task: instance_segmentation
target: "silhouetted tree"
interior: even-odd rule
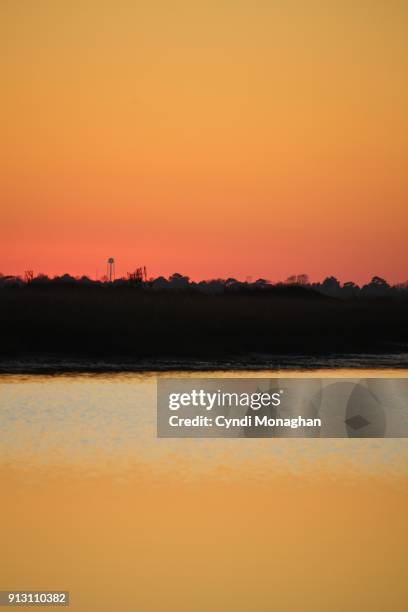
[[[189,278],[188,276],[184,276],[178,273],[173,273],[169,278],[169,282],[172,287],[176,289],[183,289],[188,288],[189,284]]]
[[[355,296],[358,295],[359,290],[360,290],[358,285],[351,281],[348,281],[343,284],[342,290],[342,294],[343,294],[347,297]]]
[[[390,287],[386,280],[378,276],[374,276],[368,284],[363,286],[362,290],[363,294],[375,296],[379,296],[384,295],[389,291]]]
[[[24,273],[24,282],[28,284],[33,281],[34,276],[34,274],[33,270],[26,270]]]
[[[297,284],[302,285],[306,285],[309,283],[309,279],[307,274],[301,274],[297,276]]]
[[[144,274],[143,273],[143,268],[139,267],[133,272],[127,274],[127,276],[128,280],[132,283],[142,283]]]
[[[380,277],[376,276],[374,276],[371,281],[371,284],[382,288],[387,287],[388,289],[389,285],[386,280]]]

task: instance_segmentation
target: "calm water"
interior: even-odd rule
[[[212,611],[224,610],[334,611],[357,610],[397,612],[405,610],[408,594],[405,577],[407,561],[408,440],[250,439],[157,440],[155,416],[156,374],[140,374],[44,376],[3,375],[0,379],[0,466],[2,481],[2,505],[1,538],[3,549],[0,589],[58,589],[71,591],[71,608],[78,611]],[[284,372],[283,376],[408,376],[408,370],[381,371]],[[226,372],[217,374],[205,372],[202,376],[277,377],[280,372]]]

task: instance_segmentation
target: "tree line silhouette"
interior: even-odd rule
[[[77,359],[88,365],[100,360],[114,368],[116,363],[127,363],[127,367],[136,369],[144,362],[153,368],[159,360],[183,362],[185,368],[209,362],[215,367],[232,367],[236,364],[258,367],[272,367],[271,363],[281,364],[295,356],[311,356],[354,355],[360,366],[365,364],[366,355],[380,356],[398,355],[398,363],[403,363],[408,353],[408,284],[391,286],[383,279],[375,276],[370,283],[359,287],[353,283],[340,283],[332,276],[319,283],[310,283],[305,275],[292,277],[281,283],[271,283],[264,279],[240,281],[232,278],[196,282],[177,272],[169,277],[148,278],[145,273],[135,272],[111,282],[67,275],[51,278],[28,271],[23,277],[0,276],[0,370],[6,371],[9,363],[59,363],[61,371]]]
[[[267,279],[261,278],[254,281],[250,279],[243,281],[232,278],[224,279],[220,278],[198,281],[191,280],[188,276],[178,273],[174,273],[168,277],[160,276],[153,278],[147,278],[146,267],[128,273],[125,277],[121,277],[109,282],[106,276],[96,280],[92,279],[87,276],[72,276],[68,274],[51,277],[41,273],[36,275],[32,270],[27,270],[23,276],[7,276],[0,274],[0,288],[16,288],[28,286],[35,287],[56,286],[101,287],[134,287],[139,289],[157,291],[192,291],[207,294],[240,293],[254,292],[300,294],[315,292],[326,296],[347,298],[368,297],[383,297],[387,296],[402,297],[408,294],[408,281],[393,285],[389,284],[385,279],[378,276],[373,276],[370,282],[360,286],[352,281],[342,283],[334,276],[326,277],[322,282],[310,282],[306,274],[293,275],[282,281],[273,283]],[[302,290],[296,292],[296,288]]]

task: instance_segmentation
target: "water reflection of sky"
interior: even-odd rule
[[[156,374],[141,374],[38,376],[17,376],[5,375],[0,378],[0,461],[16,466],[33,467],[52,465],[90,470],[123,472],[138,465],[148,465],[152,471],[175,471],[183,478],[202,477],[209,473],[228,474],[228,478],[247,472],[254,478],[260,478],[273,472],[288,473],[332,471],[334,476],[338,469],[354,472],[397,474],[408,472],[408,439],[402,439],[203,439],[156,439]],[[359,376],[391,374],[375,372],[359,372]],[[265,373],[246,373],[252,377],[271,376]],[[330,378],[345,374],[329,370]],[[323,372],[312,372],[312,377],[323,376]],[[402,377],[408,374],[399,370],[396,375]],[[232,377],[232,372],[216,375]],[[204,377],[216,376],[207,372]]]

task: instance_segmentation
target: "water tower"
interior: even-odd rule
[[[110,257],[107,261],[107,277],[109,282],[111,282],[114,280],[115,276],[115,262],[113,257]]]

